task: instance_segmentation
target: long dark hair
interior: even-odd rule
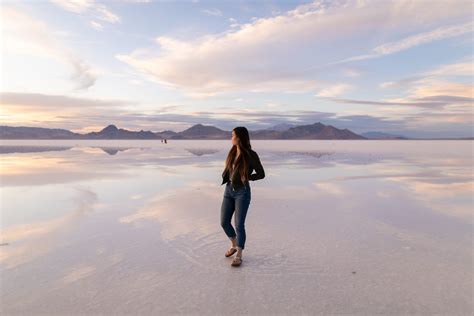
[[[224,172],[231,169],[231,166],[237,154],[237,146],[240,150],[240,154],[236,162],[236,169],[240,177],[242,183],[248,182],[248,169],[250,157],[250,153],[251,147],[249,133],[246,127],[238,126],[233,129],[233,130],[238,139],[237,145],[233,145],[228,154],[226,159]]]

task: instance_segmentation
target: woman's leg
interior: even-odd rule
[[[235,209],[235,201],[233,197],[225,194],[224,195],[221,207],[220,218],[220,222],[223,229],[227,236],[231,239],[232,243],[234,246],[235,241],[232,241],[232,239],[236,239],[236,233],[233,226],[231,224],[231,219]]]
[[[244,194],[238,195],[235,199],[235,216],[234,216],[236,232],[237,232],[237,243],[238,251],[237,256],[240,256],[242,251],[245,246],[246,236],[245,225],[245,221],[247,213],[250,203],[251,199],[250,194],[250,188],[246,188]]]

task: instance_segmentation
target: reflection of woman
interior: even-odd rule
[[[264,169],[256,152],[251,149],[249,134],[247,128],[238,126],[232,130],[232,147],[229,152],[225,164],[225,168],[222,174],[223,179],[222,184],[227,183],[225,189],[221,209],[221,225],[232,244],[231,248],[224,254],[227,258],[237,252],[236,256],[232,262],[231,266],[239,266],[242,261],[242,251],[246,242],[245,221],[251,198],[251,190],[249,182],[265,178]],[[231,224],[231,218],[235,211],[234,221],[235,229]],[[256,173],[252,174],[253,169]]]

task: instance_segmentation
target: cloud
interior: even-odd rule
[[[461,107],[467,110],[471,110],[474,103],[472,82],[456,82],[449,79],[453,77],[457,77],[472,78],[472,55],[466,58],[454,63],[437,66],[436,68],[418,73],[410,77],[391,82],[385,82],[381,84],[381,88],[404,88],[403,96],[396,98],[388,99],[389,102],[415,102],[415,105],[427,108],[435,108],[442,109],[456,107]]]
[[[443,39],[457,36],[472,32],[474,24],[472,21],[467,23],[446,27],[441,27],[431,31],[422,33],[407,37],[397,41],[383,44],[372,49],[372,53],[352,57],[336,62],[335,63],[341,63],[350,61],[361,60],[380,57],[384,55],[388,55],[411,48],[412,47]]]
[[[116,109],[122,106],[129,106],[137,103],[134,102],[115,100],[109,100],[91,99],[58,95],[49,95],[37,93],[27,93],[3,92],[0,95],[0,99],[2,106],[12,106],[21,108],[25,110],[37,108],[44,110],[56,111],[60,108],[65,108],[70,109],[75,108],[79,109],[96,108],[104,110],[115,108]]]
[[[388,43],[376,47],[372,50],[377,54],[382,55],[391,54],[419,45],[442,39],[461,35],[466,33],[471,32],[474,24],[471,22],[467,23],[456,25],[448,27],[441,27],[429,32],[426,32],[405,38],[399,41]]]
[[[27,55],[51,59],[67,65],[72,69],[71,79],[76,83],[76,89],[81,90],[87,89],[93,85],[97,79],[98,71],[94,69],[72,51],[64,46],[54,35],[54,32],[49,28],[47,24],[30,16],[23,12],[7,7],[3,7],[1,11],[2,23],[0,24],[3,44],[2,47],[2,56],[4,52],[16,55]]]
[[[388,106],[406,106],[426,108],[441,108],[454,101],[458,102],[469,103],[473,102],[473,98],[465,97],[460,98],[451,96],[429,96],[427,97],[419,97],[410,101],[404,98],[391,99],[391,101],[387,101],[381,100],[382,101],[364,100],[349,99],[335,98],[331,98],[331,100],[338,103],[347,104],[377,105]]]
[[[434,1],[427,11],[425,2],[387,1],[358,1],[324,2],[316,1],[309,4],[301,5],[292,10],[280,15],[267,18],[257,18],[250,22],[231,27],[225,32],[203,36],[192,40],[183,40],[166,36],[157,37],[158,47],[140,48],[128,54],[122,54],[115,56],[158,83],[196,95],[210,96],[220,93],[235,91],[278,91],[297,90],[314,91],[328,85],[318,78],[327,73],[327,66],[336,59],[343,59],[350,52],[356,51],[352,42],[356,40],[361,42],[373,40],[374,29],[384,33],[385,38],[399,38],[400,33],[412,32],[441,24],[456,18],[470,18],[470,6],[463,2],[450,3],[443,1]],[[393,40],[385,52],[409,45],[405,42],[395,45]],[[438,31],[438,37],[448,36],[442,31]],[[431,39],[437,37],[431,34]],[[452,29],[449,34],[456,32]],[[366,48],[361,46],[359,50]]]
[[[101,30],[103,29],[103,25],[99,23],[94,21],[90,21],[90,25],[97,30]]]
[[[368,131],[383,131],[408,136],[422,135],[428,137],[434,133],[438,136],[467,136],[465,131],[470,131],[472,99],[467,97],[445,96],[430,96],[415,98],[409,102],[388,101],[384,100],[377,101],[329,98],[333,101],[344,104],[382,105],[368,115],[355,109],[350,115],[348,109],[343,116],[336,113],[311,110],[288,110],[289,105],[282,103],[277,107],[266,107],[271,110],[259,110],[248,108],[235,109],[223,107],[210,111],[185,112],[179,104],[165,104],[151,112],[135,112],[129,110],[130,105],[138,105],[134,102],[117,100],[102,100],[38,94],[18,93],[1,93],[0,98],[4,124],[56,128],[63,128],[82,133],[99,130],[109,124],[132,130],[148,130],[156,132],[166,130],[181,131],[199,123],[214,126],[228,131],[237,125],[246,125],[250,130],[264,129],[279,124],[286,123],[298,125],[312,124],[318,122],[342,129],[347,128],[357,133]]]
[[[334,98],[329,98],[335,102],[345,104],[357,104],[382,106],[371,112],[375,115],[391,117],[406,121],[403,134],[415,137],[465,137],[472,136],[472,124],[474,124],[474,118],[472,114],[474,103],[472,83],[468,81],[455,82],[449,79],[462,77],[470,79],[472,75],[472,56],[451,64],[441,65],[433,69],[413,74],[412,76],[396,81],[385,82],[379,85],[384,89],[391,88],[399,88],[404,89],[399,97],[379,100],[361,100]]]
[[[82,15],[92,19],[110,23],[117,23],[121,21],[120,17],[116,14],[110,11],[105,5],[97,3],[95,0],[50,0],[51,2],[67,11]]]
[[[124,2],[131,3],[150,3],[153,1],[149,0],[123,0]]]
[[[214,8],[210,9],[204,9],[200,11],[208,15],[213,16],[221,16],[223,15],[221,11],[219,9]]]
[[[87,89],[95,84],[97,78],[92,68],[82,60],[78,59],[74,59],[70,61],[74,66],[75,70],[71,77],[73,79],[77,82],[76,90],[83,90]]]
[[[461,77],[472,76],[473,71],[472,69],[473,61],[472,56],[467,56],[467,58],[454,63],[437,66],[436,68],[429,70],[417,73],[405,78],[394,81],[383,82],[379,86],[382,88],[410,88],[414,86],[422,84],[426,86],[430,81],[436,80],[440,80],[444,78],[455,77]]]
[[[146,129],[144,130],[160,131],[168,129],[178,132],[198,123],[213,125],[222,129],[229,130],[240,122],[252,129],[262,129],[281,123],[304,124],[311,124],[318,121],[329,124],[333,124],[337,127],[347,120],[338,120],[335,113],[301,110],[288,111],[286,105],[282,104],[282,109],[270,111],[265,110],[241,109],[237,110],[225,108],[213,111],[180,112],[182,106],[175,104],[164,104],[153,112],[134,112],[127,109],[132,105],[138,105],[131,101],[93,99],[53,95],[49,95],[30,93],[1,93],[0,97],[4,124],[28,126],[38,126],[71,129],[78,132],[97,130],[108,124],[113,123],[120,127],[135,130]],[[379,126],[383,126],[384,118],[372,118],[379,122]],[[58,114],[58,109],[62,110]],[[29,114],[24,116],[24,112]]]
[[[473,74],[473,65],[474,59],[473,61],[472,56],[469,61],[465,62],[461,62],[450,64],[440,66],[433,70],[425,73],[427,74],[425,75],[440,76],[472,76]]]
[[[316,96],[323,97],[333,97],[338,96],[354,88],[354,86],[347,84],[342,83],[340,84],[333,85],[323,89],[316,94]]]

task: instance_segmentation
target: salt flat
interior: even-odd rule
[[[218,220],[224,190],[221,174],[231,140],[206,141],[169,140],[168,145],[158,141],[26,140],[1,142],[1,233],[0,237],[1,311],[4,315],[100,314],[287,315],[305,314],[396,315],[472,315],[473,303],[473,141],[405,140],[376,141],[358,140],[323,141],[253,140],[252,146],[259,154],[266,173],[265,179],[251,183],[251,202],[246,221],[247,238],[241,267],[234,268],[224,254],[230,244]]]

